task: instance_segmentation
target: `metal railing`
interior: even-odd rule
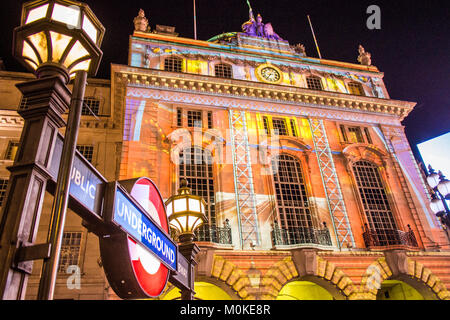
[[[232,244],[232,238],[231,229],[228,219],[224,222],[224,227],[219,227],[215,225],[205,224],[198,229],[195,233],[195,241],[199,241],[210,242],[221,244]]]
[[[367,224],[365,224],[365,232],[363,233],[363,237],[366,247],[379,247],[388,246],[403,245],[413,247],[418,247],[417,241],[414,234],[409,225],[408,226],[408,231],[404,231],[392,229],[386,229],[374,230],[368,228]]]
[[[280,228],[276,222],[272,227],[272,241],[274,246],[281,245],[288,245],[311,244],[315,244],[328,246],[332,246],[331,236],[327,227],[324,222],[324,229],[320,229],[309,227],[303,227],[286,229]]]

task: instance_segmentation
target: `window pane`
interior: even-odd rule
[[[67,267],[71,265],[78,265],[79,261],[80,253],[81,240],[82,232],[64,232],[62,241],[60,257],[58,269],[58,272],[66,272]]]
[[[272,123],[273,123],[273,127],[275,134],[282,135],[286,136],[288,133],[285,119],[273,118]]]
[[[215,66],[215,75],[216,77],[227,78],[232,78],[232,69],[231,65],[225,64],[218,64],[216,65]]]
[[[375,232],[378,241],[381,246],[385,245],[392,244],[397,240],[392,237],[397,229],[397,228],[380,175],[375,165],[366,161],[359,161],[354,164],[353,169],[359,192],[368,223],[368,227]]]
[[[92,163],[93,157],[93,151],[94,147],[89,145],[78,145],[76,148],[86,159],[87,160]]]
[[[3,204],[3,202],[6,195],[6,192],[8,184],[8,180],[4,179],[0,179],[0,208]]]
[[[172,72],[183,72],[182,63],[183,60],[181,58],[173,57],[169,57],[164,60],[164,70]]]
[[[7,150],[5,155],[5,159],[8,160],[15,160],[16,154],[19,146],[19,142],[9,142]]]
[[[320,78],[316,77],[307,77],[307,86],[309,89],[316,90],[323,90],[322,84]]]
[[[350,94],[357,95],[365,96],[364,91],[362,85],[359,83],[352,82],[348,84],[348,86]]]
[[[82,115],[92,115],[93,112],[95,115],[99,115],[100,104],[100,100],[94,97],[87,97],[84,99],[84,103],[82,109]]]
[[[286,154],[281,154],[271,163],[274,171],[273,176],[280,219],[280,228],[286,230],[287,242],[291,244],[305,242],[298,238],[309,228],[313,228],[312,217],[309,208],[309,203],[300,162],[295,158]]]
[[[201,148],[188,148],[180,152],[179,179],[186,179],[191,190],[194,195],[202,196],[206,203],[206,215],[208,219],[208,222],[199,228],[196,234],[198,241],[207,241],[218,242],[216,236],[210,232],[216,227],[215,202],[215,196],[212,169],[212,156]]]
[[[202,111],[197,111],[189,110],[187,115],[188,117],[188,127],[202,127]]]

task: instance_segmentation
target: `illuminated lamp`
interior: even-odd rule
[[[441,171],[438,172],[439,178],[439,183],[437,186],[439,192],[445,199],[450,200],[450,181],[447,179],[445,177],[442,173]]]
[[[170,226],[179,233],[179,241],[182,243],[192,242],[194,238],[194,233],[198,227],[205,223],[207,219],[205,214],[206,206],[206,202],[202,197],[193,195],[191,194],[191,190],[188,186],[187,180],[183,179],[181,182],[181,186],[178,190],[178,194],[171,197],[166,201],[166,210]]]
[[[427,177],[427,181],[430,187],[433,189],[438,185],[440,180],[439,176],[434,170],[431,166],[430,164],[428,167],[429,174]]]
[[[437,215],[442,214],[445,212],[445,208],[443,202],[439,199],[433,194],[432,195],[432,199],[430,203],[430,207],[433,212]]]
[[[75,76],[76,71],[86,71],[91,77],[96,75],[103,54],[100,48],[105,32],[105,28],[96,17],[88,5],[76,1],[66,0],[37,0],[24,3],[22,9],[21,25],[14,29],[13,54],[26,68],[34,73],[39,78],[58,75],[67,83]]]

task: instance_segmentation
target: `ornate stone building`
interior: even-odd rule
[[[180,38],[173,27],[157,26],[154,31],[139,22],[147,19],[141,11],[134,32],[130,37],[128,65],[112,64],[110,81],[90,79],[86,100],[96,117],[86,109],[79,138],[79,151],[89,159],[108,180],[118,180],[147,176],[156,183],[165,199],[176,193],[182,178],[187,179],[194,193],[203,196],[208,205],[208,222],[197,232],[196,239],[201,249],[196,274],[196,293],[200,299],[450,299],[450,256],[449,239],[429,207],[430,196],[407,141],[401,122],[414,107],[416,103],[391,99],[383,81],[383,73],[371,64],[371,56],[360,46],[358,64],[308,57],[302,44],[292,45],[274,32],[273,27],[252,16],[243,26],[243,32],[221,34],[207,41]],[[95,299],[115,299],[103,273],[96,236],[86,231],[78,217],[72,213],[67,221],[65,231],[67,256],[61,265],[78,265],[81,269],[81,287],[67,287],[68,274],[62,266],[56,294],[56,298]],[[0,171],[4,180],[8,175],[4,169],[10,162],[14,139],[20,135],[21,119],[13,110],[20,104],[20,96],[13,84],[31,76],[1,71],[0,76],[2,87],[1,112],[2,149],[6,158]],[[40,264],[36,263],[27,293],[30,300],[36,294]],[[46,201],[38,237],[45,239],[51,196]],[[173,299],[180,296],[170,284],[160,299]]]

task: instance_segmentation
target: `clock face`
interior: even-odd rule
[[[265,67],[261,69],[261,76],[266,80],[270,82],[278,82],[281,78],[281,76],[279,72],[275,69],[271,67]]]

